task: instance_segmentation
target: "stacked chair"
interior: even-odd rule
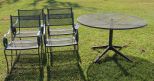
[[[53,61],[52,58],[53,55],[52,55],[52,48],[55,47],[72,46],[74,46],[74,50],[78,50],[78,32],[77,28],[75,28],[74,20],[73,11],[72,13],[72,8],[61,8],[59,9],[47,9],[46,22],[46,26],[44,30],[46,30],[44,36],[45,54],[46,52],[47,54],[48,53],[48,56],[48,60],[49,58],[51,63]],[[48,48],[50,52],[48,52],[48,50]],[[51,53],[51,54],[49,54],[49,53]]]
[[[41,21],[42,23],[41,19],[41,15],[42,11],[40,14],[37,12],[39,14],[35,14],[36,10],[26,10],[28,11],[22,10],[18,10],[18,16],[10,16],[10,28],[8,33],[4,35],[3,39],[4,49],[4,54],[6,59],[7,65],[7,72],[8,74],[11,73],[11,70],[14,67],[15,63],[16,62],[12,63],[12,57],[11,60],[11,69],[9,67],[9,64],[7,56],[11,56],[11,58],[13,54],[12,53],[13,50],[16,50],[16,56],[20,57],[20,54],[17,54],[17,50],[24,50],[37,49],[39,53],[35,54],[39,56],[39,60],[38,60],[40,64],[40,57],[41,59],[40,55],[43,55],[40,52],[40,47],[42,43],[41,42],[42,40]],[[6,50],[11,50],[11,55],[7,54],[6,55]],[[29,13],[29,11],[34,13],[30,13],[29,15],[25,15],[22,13]],[[10,33],[10,38],[8,37],[9,35]],[[8,40],[9,39],[11,40]]]
[[[18,16],[10,16],[10,28],[8,33],[4,35],[3,39],[4,49],[4,54],[6,59],[7,65],[7,72],[8,74],[11,73],[11,70],[15,63],[12,63],[11,61],[11,69],[9,69],[9,62],[7,57],[12,55],[12,51],[15,50],[16,50],[16,56],[20,55],[21,54],[17,54],[17,50],[24,50],[37,49],[38,51],[37,56],[38,54],[39,59],[40,67],[42,59],[46,59],[42,57],[42,51],[45,47],[45,55],[46,53],[51,62],[52,49],[54,47],[55,47],[74,46],[74,50],[78,50],[78,25],[75,25],[74,22],[74,17],[73,13],[72,8],[56,8],[58,9],[52,8],[54,9],[47,9],[47,13],[45,16],[43,9],[33,10],[18,10]],[[6,50],[11,50],[11,55],[6,53]],[[10,37],[7,36],[10,34]],[[41,48],[41,53],[40,51]],[[49,49],[50,51],[47,50]],[[9,40],[10,38],[10,42]]]

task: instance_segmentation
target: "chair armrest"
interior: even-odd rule
[[[43,35],[45,32],[45,24],[41,25],[41,26],[40,30]]]
[[[74,25],[76,30],[77,29],[79,28],[79,24],[77,23]]]
[[[40,30],[37,34],[37,41],[39,47],[42,43],[42,34]]]
[[[38,31],[37,36],[40,36],[41,35],[41,31]]]
[[[43,31],[43,35],[45,35],[46,29],[46,25],[44,23]]]
[[[4,34],[3,41],[3,45],[6,49],[8,45],[8,41],[7,37],[10,33],[10,28],[6,34]]]
[[[75,39],[78,43],[79,39],[78,30],[76,28],[75,30]]]
[[[39,35],[37,38],[38,47],[39,46],[42,44],[41,41],[41,37]]]
[[[78,44],[79,39],[78,32],[79,24],[77,23],[74,25],[75,27],[74,31],[75,29],[74,33],[75,31],[75,39],[77,42]]]
[[[11,29],[10,28],[6,34],[4,34],[3,39],[3,44],[5,48],[8,46],[8,43],[14,41],[15,37],[14,35],[12,38],[10,31],[11,33]]]
[[[11,27],[11,30],[14,36],[16,33],[16,28],[15,27]]]
[[[37,37],[38,41],[38,45],[39,43],[40,42],[41,42],[42,45],[42,35],[44,39],[44,45],[45,44],[46,44],[45,40],[46,41],[45,28],[46,27],[44,23],[42,26],[41,24],[41,30],[37,33],[38,39]],[[40,41],[39,41],[39,40],[40,40]]]
[[[6,49],[8,45],[8,39],[5,37],[3,37],[3,45]]]

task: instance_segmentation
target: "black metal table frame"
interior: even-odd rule
[[[131,60],[122,53],[115,48],[123,48],[120,46],[115,46],[112,44],[113,36],[113,29],[109,29],[109,40],[108,45],[104,46],[97,46],[93,47],[93,49],[98,48],[105,48],[104,52],[98,57],[95,59],[94,63],[98,63],[100,61],[101,57],[102,57],[106,54],[107,54],[108,51],[111,50],[115,52],[117,54],[121,56],[127,60],[128,61],[132,62],[132,60]]]

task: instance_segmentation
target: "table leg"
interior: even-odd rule
[[[110,50],[108,46],[103,53],[95,59],[94,63],[98,63],[101,57],[103,56]]]
[[[113,47],[113,51],[117,54],[121,56],[127,60],[127,61],[134,62],[131,60],[123,54],[117,50]]]

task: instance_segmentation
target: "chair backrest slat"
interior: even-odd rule
[[[44,12],[43,9],[37,9],[33,10],[18,10],[18,15],[21,16],[32,16],[37,15],[35,16],[40,15],[40,19],[43,20],[44,16]]]
[[[73,23],[73,13],[71,8],[61,8],[57,9],[47,9],[47,25],[51,26],[55,26],[68,25],[72,25]]]
[[[41,16],[11,16],[11,27],[20,28],[31,28],[40,27],[40,22],[41,24],[40,17]]]

